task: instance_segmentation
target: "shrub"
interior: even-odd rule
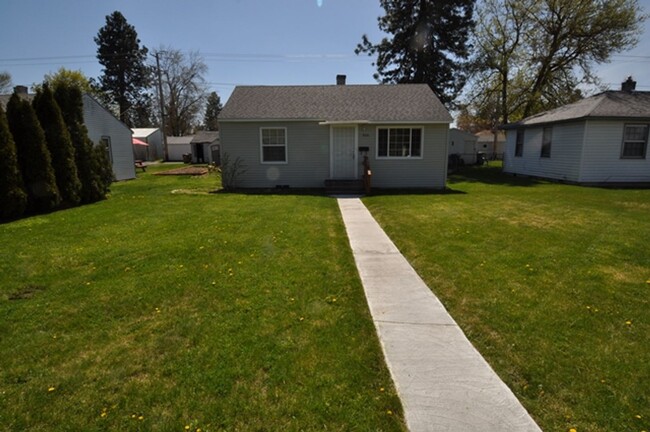
[[[27,196],[18,165],[15,143],[11,134],[5,113],[0,105],[0,214],[0,219],[11,219],[20,217],[25,211],[27,203]]]

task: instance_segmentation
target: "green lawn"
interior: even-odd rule
[[[450,194],[404,194],[367,197],[363,200],[375,217],[458,322],[471,340],[545,431],[650,431],[650,190],[635,190],[588,188],[503,176],[498,167],[469,169],[449,179]]]
[[[0,430],[58,431],[131,430],[192,431],[348,430],[405,431],[400,405],[383,360],[335,200],[321,196],[208,194],[219,183],[215,174],[200,178],[153,176],[161,167],[151,167],[136,180],[114,184],[108,201],[0,225]]]

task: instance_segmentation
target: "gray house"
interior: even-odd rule
[[[198,131],[194,136],[191,142],[192,163],[213,163],[220,164],[220,139],[218,131]]]
[[[372,186],[383,188],[444,188],[446,181],[448,132],[452,117],[426,84],[384,85],[345,85],[345,76],[337,76],[337,85],[323,86],[237,86],[220,114],[219,123],[222,159],[227,156],[231,162],[239,158],[245,169],[238,183],[238,187],[261,188],[284,186],[303,188],[323,188],[327,180],[359,180],[364,172],[362,165],[364,156],[368,157],[372,174]]]
[[[562,107],[536,115],[506,126],[507,138],[503,169],[506,173],[521,174],[587,184],[616,183],[650,183],[650,160],[647,156],[648,136],[650,125],[650,92],[635,91],[635,82],[628,78],[621,91],[607,91]]]

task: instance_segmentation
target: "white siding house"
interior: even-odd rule
[[[134,152],[136,159],[141,160],[155,161],[164,158],[163,139],[163,135],[161,130],[157,128],[132,128],[133,138],[136,138],[148,144],[147,146],[134,146]]]
[[[192,150],[191,146],[191,142],[194,136],[190,134],[189,136],[173,137],[169,136],[167,137],[168,155],[168,161],[183,161],[183,154],[191,154]]]
[[[382,188],[422,188],[443,189],[446,183],[448,135],[451,116],[427,85],[416,84],[394,85],[344,85],[344,77],[338,76],[338,85],[324,86],[266,86],[236,87],[220,115],[219,124],[222,156],[232,161],[239,159],[245,168],[238,186],[246,188],[269,188],[281,186],[300,188],[324,188],[325,182],[354,181],[362,178],[364,156],[368,157],[372,174],[372,186]]]
[[[105,145],[108,150],[114,173],[116,180],[121,180],[132,179],[136,177],[135,172],[131,130],[91,96],[87,94],[83,94],[83,110],[84,122],[88,131],[89,138],[97,145]]]
[[[449,130],[449,147],[448,151],[449,155],[458,155],[462,160],[464,164],[475,164],[477,159],[476,154],[478,150],[477,143],[478,137],[470,133],[454,128]]]
[[[608,91],[560,108],[539,114],[506,126],[507,138],[503,172],[540,177],[585,184],[628,183],[650,183],[650,159],[647,152],[650,123],[650,92],[636,92],[633,88],[620,91]]]

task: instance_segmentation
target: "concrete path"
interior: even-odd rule
[[[517,399],[468,340],[444,307],[401,254],[358,198],[340,197],[338,201],[358,270],[389,369],[403,404],[407,426],[411,432],[430,431],[479,431],[483,432],[530,431],[541,431]]]

